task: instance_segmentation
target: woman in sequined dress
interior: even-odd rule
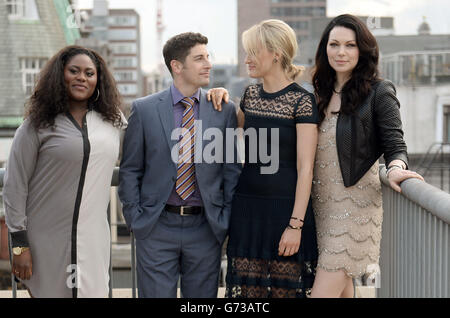
[[[332,20],[323,33],[316,55],[316,64],[313,80],[320,118],[318,146],[315,161],[312,193],[318,240],[319,256],[315,282],[310,297],[354,297],[353,278],[360,277],[378,268],[383,213],[381,186],[378,173],[378,159],[383,153],[388,169],[388,176],[392,189],[400,191],[399,183],[408,178],[424,179],[416,173],[407,170],[408,165],[406,147],[403,137],[398,101],[395,95],[395,88],[391,82],[380,79],[378,75],[378,47],[375,39],[366,26],[356,17],[349,15],[341,15]]]

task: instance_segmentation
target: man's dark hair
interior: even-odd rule
[[[184,63],[185,59],[189,54],[191,49],[198,44],[208,44],[208,38],[199,33],[186,32],[186,33],[179,34],[169,39],[166,43],[163,49],[163,54],[165,61],[166,65],[171,73],[172,75],[172,69],[170,64],[172,60],[176,60]]]

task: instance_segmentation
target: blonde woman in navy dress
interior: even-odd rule
[[[267,143],[267,149],[271,149],[270,134],[275,128],[279,133],[279,139],[275,145],[279,155],[279,168],[274,174],[263,174],[260,169],[266,165],[259,160],[255,163],[251,162],[250,139],[245,139],[245,164],[233,200],[227,251],[228,263],[226,293],[228,297],[259,298],[306,298],[313,286],[317,256],[317,249],[315,224],[310,195],[312,183],[314,158],[317,145],[317,134],[318,112],[313,95],[297,84],[295,80],[302,69],[292,64],[298,48],[295,33],[287,24],[279,20],[266,20],[244,32],[242,36],[243,44],[247,54],[246,62],[250,78],[260,78],[263,83],[249,86],[243,95],[238,113],[238,126],[243,127],[244,131],[255,130],[258,137],[258,144]],[[212,90],[211,94],[216,102],[222,98],[221,92]],[[268,129],[267,140],[260,133],[262,129]]]

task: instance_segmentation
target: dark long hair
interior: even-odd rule
[[[353,70],[350,78],[345,84],[341,92],[341,113],[353,114],[358,107],[362,104],[369,94],[373,83],[380,80],[378,67],[379,51],[378,45],[375,38],[364,23],[358,18],[352,15],[344,14],[335,18],[328,24],[323,33],[318,47],[315,59],[315,68],[313,78],[313,83],[317,99],[320,118],[320,123],[325,117],[326,109],[331,99],[336,79],[336,72],[330,65],[328,61],[327,48],[330,33],[334,27],[339,26],[354,30],[356,37],[356,41],[359,51],[360,56],[357,64]]]
[[[120,109],[121,103],[121,98],[116,86],[115,79],[107,67],[106,63],[100,55],[93,50],[77,46],[67,46],[61,50],[48,61],[40,73],[33,93],[27,102],[27,108],[25,117],[30,119],[33,125],[37,129],[54,126],[55,118],[58,114],[64,113],[69,110],[67,90],[64,79],[64,69],[67,63],[75,56],[81,54],[88,55],[96,67],[97,73],[97,85],[92,96],[88,99],[88,106],[102,115],[105,120],[116,126],[122,126]]]

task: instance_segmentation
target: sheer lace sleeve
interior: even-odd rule
[[[300,99],[296,107],[295,112],[295,123],[309,123],[318,124],[319,120],[318,111],[314,96],[311,94],[304,94]]]

